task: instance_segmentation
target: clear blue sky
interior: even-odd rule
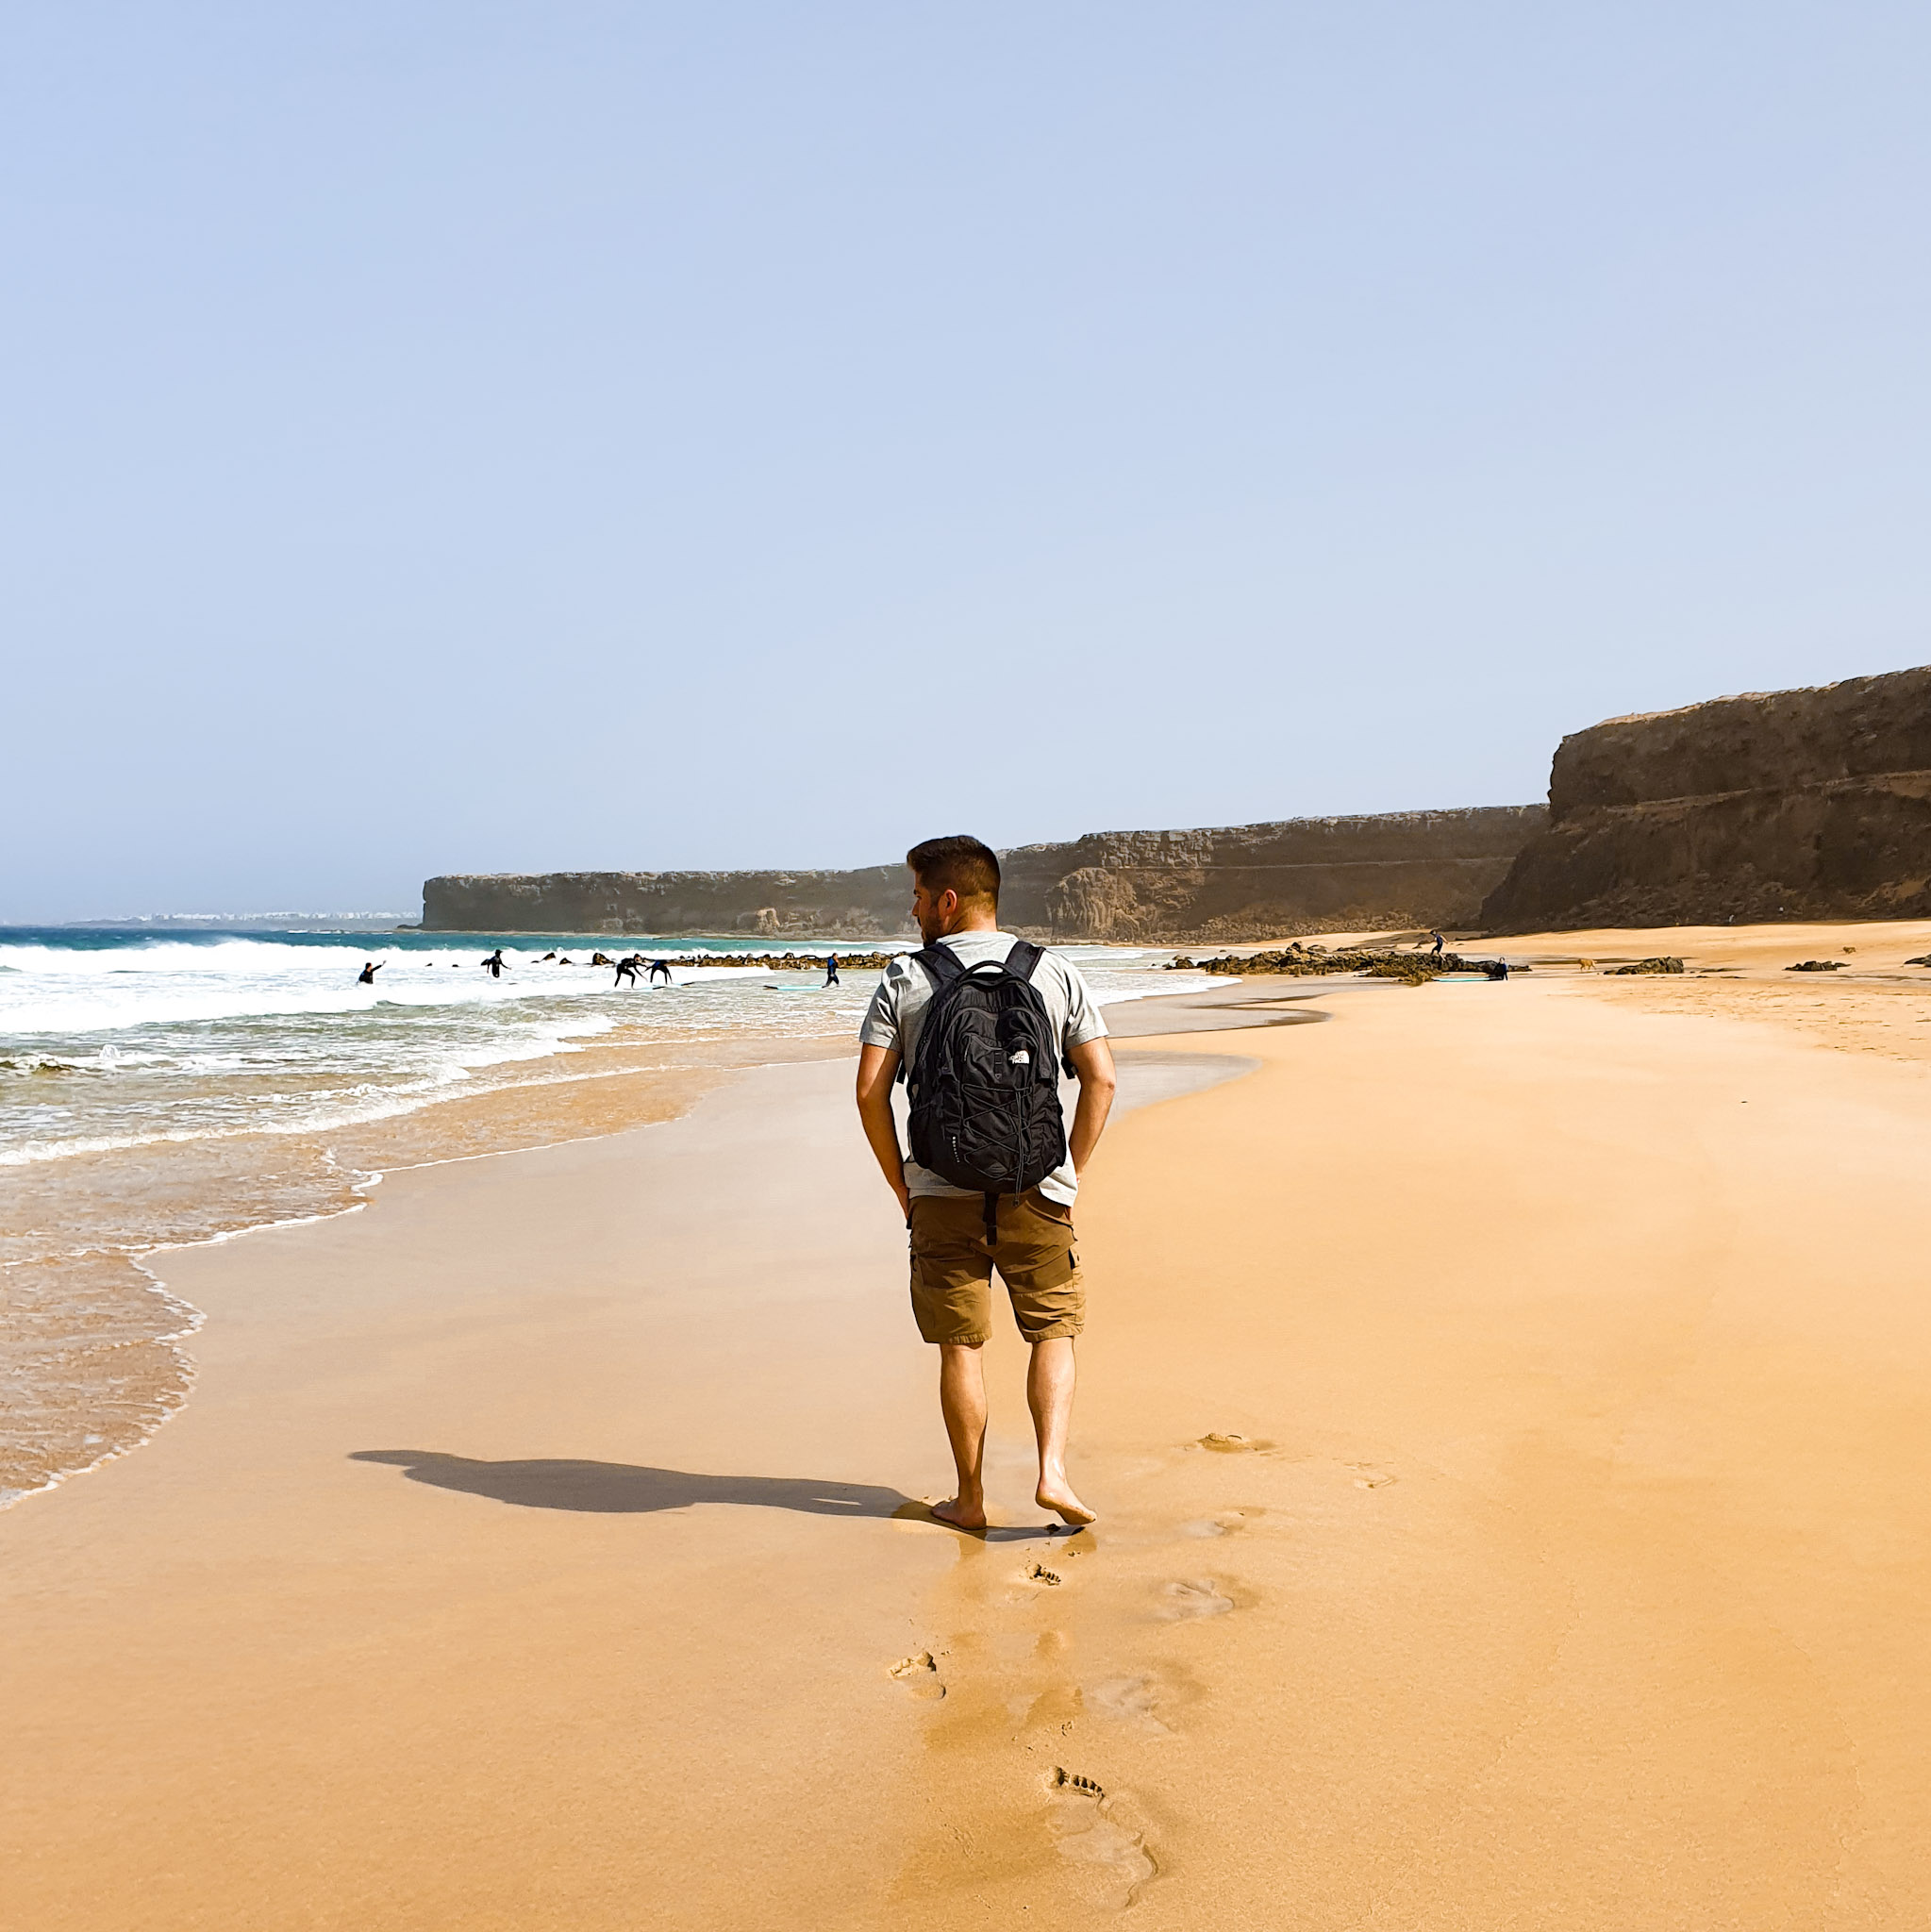
[[[1918,5],[1651,4],[813,5],[72,5],[11,9],[0,39],[0,607],[5,646],[0,920],[215,908],[413,907],[422,876],[439,871],[865,863],[960,826],[1005,844],[1090,830],[1537,799],[1558,735],[1608,715],[1931,659],[1930,11]]]

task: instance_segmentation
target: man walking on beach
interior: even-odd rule
[[[991,1332],[991,1271],[996,1264],[1032,1354],[1026,1388],[1040,1454],[1036,1501],[1076,1527],[1095,1520],[1067,1480],[1065,1458],[1075,1380],[1074,1340],[1083,1326],[1084,1295],[1071,1213],[1079,1177],[1100,1139],[1117,1084],[1104,1022],[1080,974],[1068,961],[998,930],[999,868],[996,854],[974,837],[926,840],[907,854],[924,954],[898,957],[887,969],[863,1022],[856,1098],[867,1139],[906,1217],[910,1235],[912,1308],[923,1339],[940,1349],[940,1403],[957,1474],[957,1492],[932,1513],[964,1529],[987,1526],[982,1470],[988,1414],[981,1350]],[[1050,1115],[1057,1118],[1057,1078],[1062,1061],[1080,1084],[1070,1138],[1052,1125],[1049,1158],[1063,1156],[1035,1184],[1015,1192],[968,1188],[902,1155],[890,1095],[902,1064],[907,1069],[914,1108],[932,1104],[938,1071],[919,1051],[927,1018],[941,1001],[939,1047],[946,1048],[952,1011],[971,994],[1004,1003],[996,1035],[1003,1048],[1037,1021],[1054,1053],[1051,1066],[1040,1066],[1023,1044],[1003,1057],[1012,1062],[1007,1098],[1036,1108],[1021,1082],[1051,1082]]]

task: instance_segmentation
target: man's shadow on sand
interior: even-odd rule
[[[653,1467],[579,1459],[477,1460],[440,1452],[410,1450],[355,1451],[349,1459],[400,1466],[409,1480],[527,1507],[598,1513],[645,1513],[684,1508],[700,1504],[724,1504],[782,1508],[809,1514],[875,1518],[927,1515],[926,1506],[889,1487],[793,1478],[710,1475]]]
[[[423,1450],[368,1450],[351,1453],[349,1460],[399,1466],[408,1480],[522,1507],[594,1513],[649,1513],[715,1504],[780,1508],[815,1515],[932,1522],[981,1541],[1023,1541],[1063,1533],[1057,1524],[1040,1529],[1001,1527],[965,1532],[932,1516],[927,1503],[883,1486],[790,1478],[710,1475],[646,1466],[564,1458],[490,1461]]]

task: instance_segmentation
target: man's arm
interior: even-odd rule
[[[1067,1053],[1079,1084],[1079,1094],[1069,1141],[1069,1154],[1076,1174],[1083,1173],[1101,1137],[1116,1091],[1117,1080],[1113,1059],[1107,1038],[1101,1037],[1071,1048]]]
[[[898,1200],[903,1215],[909,1220],[909,1199],[891,1095],[900,1058],[897,1049],[867,1044],[861,1045],[857,1080],[857,1103],[865,1135],[887,1181]]]

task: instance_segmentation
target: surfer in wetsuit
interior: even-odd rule
[[[1444,937],[1440,931],[1431,931],[1432,945],[1431,952],[1433,957],[1439,959],[1441,955],[1444,945]]]
[[[669,962],[660,958],[651,959],[647,971],[647,981],[654,985],[659,974],[667,987],[672,984],[672,974]]]
[[[358,976],[358,983],[363,985],[374,985],[375,977],[384,962],[365,962]]]
[[[634,987],[637,981],[637,967],[640,956],[634,954],[615,962],[615,985],[621,986],[627,977]]]
[[[495,952],[481,962],[482,966],[491,973],[492,978],[500,979],[505,968],[502,951],[500,946]]]
[[[840,985],[839,963],[835,952],[826,957],[826,975],[824,983],[826,987]]]

